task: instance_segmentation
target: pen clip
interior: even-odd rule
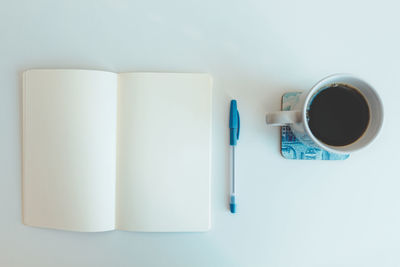
[[[237,141],[239,139],[240,129],[240,118],[239,111],[237,111],[238,124],[237,135]]]

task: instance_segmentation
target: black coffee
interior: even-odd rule
[[[352,143],[362,136],[368,125],[370,117],[368,104],[362,94],[355,89],[342,84],[336,84],[323,90],[316,95],[312,101],[308,111],[308,124],[314,136],[324,143],[333,146],[344,146]]]

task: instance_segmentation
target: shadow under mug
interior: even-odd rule
[[[280,126],[289,125],[296,138],[300,140],[304,145],[320,148],[333,153],[348,154],[364,147],[371,143],[378,134],[382,126],[383,120],[383,105],[376,91],[366,82],[350,74],[333,74],[321,80],[317,83],[308,91],[301,93],[297,103],[288,111],[280,111],[267,113],[266,118],[266,124],[273,126]],[[327,144],[315,137],[310,129],[308,122],[307,113],[313,99],[317,95],[322,91],[336,84],[342,84],[351,88],[355,88],[363,96],[367,103],[369,108],[369,121],[367,127],[361,136],[354,142],[344,146],[335,146]],[[337,103],[339,109],[341,103]]]

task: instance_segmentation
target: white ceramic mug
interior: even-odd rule
[[[296,138],[306,145],[321,148],[330,152],[344,154],[351,153],[364,147],[373,141],[380,130],[383,122],[383,105],[376,91],[366,82],[352,75],[346,74],[335,74],[322,79],[317,83],[307,92],[301,93],[298,102],[288,111],[279,111],[266,114],[266,121],[268,125],[279,126],[289,125]],[[342,84],[356,89],[364,96],[369,108],[369,123],[362,136],[352,143],[344,146],[334,146],[326,144],[314,136],[308,124],[307,112],[313,99],[317,95],[323,90],[335,84]],[[340,103],[336,104],[340,107]]]

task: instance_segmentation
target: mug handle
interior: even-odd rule
[[[266,122],[268,125],[275,126],[282,126],[300,122],[302,121],[301,111],[289,110],[291,111],[279,111],[275,112],[267,113],[266,118]]]

